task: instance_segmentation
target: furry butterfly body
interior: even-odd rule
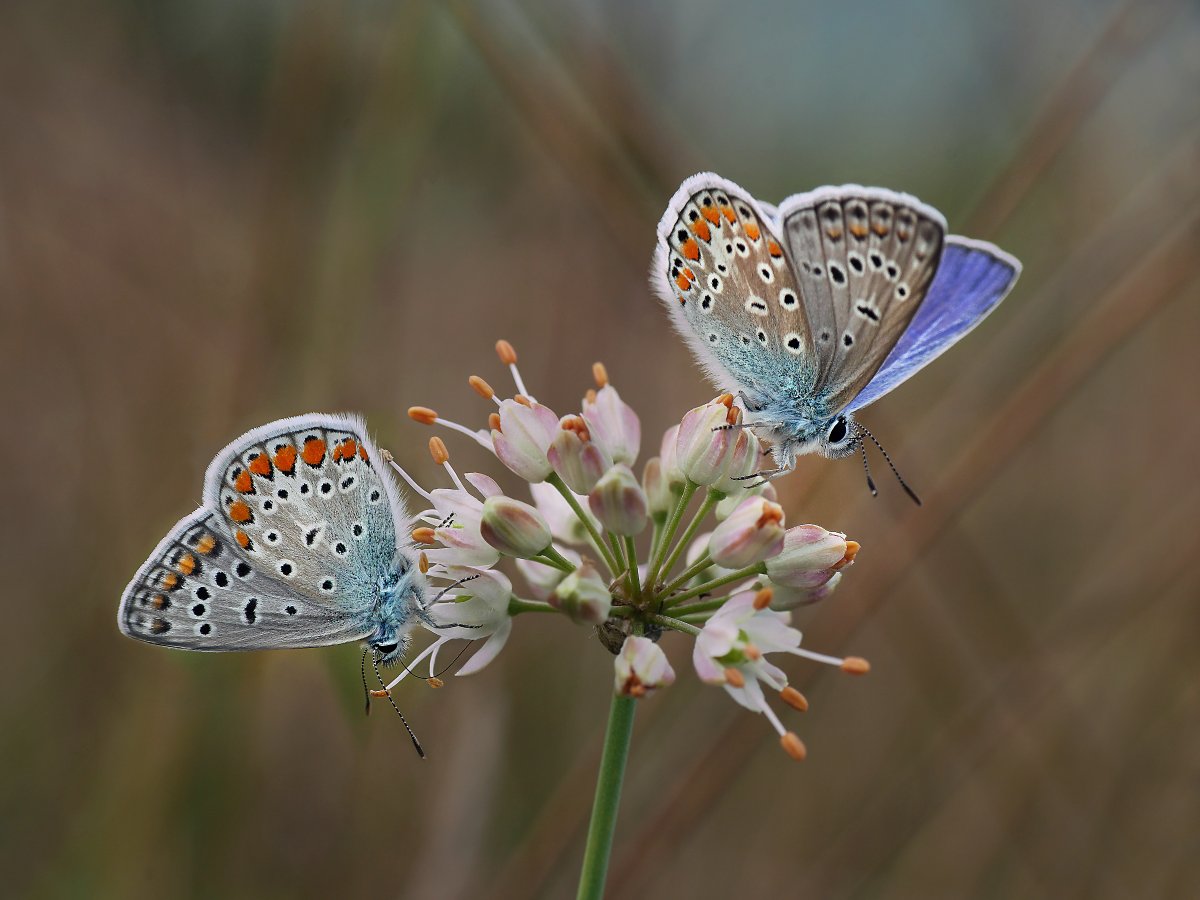
[[[406,649],[410,629],[425,613],[426,583],[409,546],[397,539],[406,520],[405,508],[360,418],[312,414],[277,421],[245,433],[216,454],[205,475],[202,506],[176,524],[137,572],[123,593],[118,615],[119,629],[132,638],[187,650],[220,651],[321,646],[363,640],[382,664],[397,661]]]
[[[947,235],[945,219],[937,210],[906,194],[854,185],[826,187],[787,198],[778,207],[757,202],[742,188],[713,174],[702,173],[686,180],[672,199],[660,223],[652,279],[679,330],[718,389],[735,391],[741,399],[746,423],[772,444],[777,476],[791,470],[800,454],[818,452],[835,459],[856,452],[864,434],[852,414],[897,386],[962,337],[1001,301],[1020,273],[1018,260],[988,243]]]

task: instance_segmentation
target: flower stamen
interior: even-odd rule
[[[501,339],[496,342],[495,349],[500,360],[503,364],[508,366],[519,394],[529,395],[517,367],[517,355],[513,345],[506,340]]]

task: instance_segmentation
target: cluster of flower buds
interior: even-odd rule
[[[765,687],[798,710],[807,704],[767,654],[781,653],[821,660],[853,673],[866,672],[866,661],[831,657],[800,649],[800,633],[789,626],[790,609],[828,597],[858,553],[858,543],[814,525],[789,526],[772,484],[754,477],[764,450],[729,393],[690,411],[663,435],[658,455],[643,462],[640,481],[634,471],[642,444],[639,418],[610,382],[603,364],[593,366],[595,388],[586,392],[579,412],[561,416],[529,394],[518,370],[516,350],[501,340],[496,353],[512,375],[517,392],[505,399],[478,375],[467,379],[476,393],[493,404],[487,428],[475,429],[445,419],[427,407],[410,408],[411,419],[461,433],[485,448],[527,486],[528,500],[509,496],[491,476],[472,472],[459,477],[440,438],[430,440],[431,455],[455,486],[426,491],[393,461],[393,466],[428,503],[411,537],[422,547],[422,572],[447,584],[429,608],[428,628],[438,637],[408,668],[428,654],[431,669],[441,643],[456,638],[485,641],[459,674],[480,670],[501,651],[515,615],[535,611],[563,613],[576,623],[599,627],[605,644],[616,653],[614,675],[616,692],[637,698],[674,682],[675,674],[657,640],[666,630],[694,636],[693,666],[702,681],[721,685],[737,702],[771,720],[787,753],[802,759],[805,745],[784,727],[766,700]],[[527,587],[519,592],[494,566],[509,558]],[[716,520],[710,531],[700,531],[710,515]]]

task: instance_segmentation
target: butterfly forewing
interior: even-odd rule
[[[764,351],[782,354],[798,363],[812,358],[811,335],[801,307],[799,291],[773,222],[750,198],[722,179],[700,177],[686,181],[663,222],[664,247],[659,262],[678,302],[692,343],[717,359],[741,385],[753,385]]]
[[[846,186],[791,198],[781,205],[782,228],[799,282],[806,312],[812,324],[819,371],[815,390],[831,413],[845,407],[874,374],[919,307],[940,260],[945,225],[939,213],[912,198],[885,190]]]
[[[318,646],[363,638],[368,630],[360,616],[349,615],[345,610],[299,596],[243,554],[219,515],[203,507],[179,522],[151,555],[125,590],[119,612],[119,627],[131,637],[163,645],[189,649],[219,651]]]

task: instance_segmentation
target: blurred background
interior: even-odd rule
[[[858,3],[433,2],[166,0],[8,2],[0,23],[0,373],[19,466],[6,478],[0,712],[0,892],[21,897],[565,897],[573,894],[610,690],[611,659],[587,631],[549,617],[518,619],[511,645],[487,671],[435,692],[408,682],[399,699],[432,757],[419,763],[393,716],[362,717],[356,648],[199,657],[126,640],[113,621],[121,589],[155,543],[197,501],[207,460],[237,433],[272,418],[312,410],[362,410],[384,446],[429,484],[438,478],[409,404],[481,425],[489,407],[465,387],[470,373],[507,385],[491,344],[512,340],[531,390],[560,413],[576,407],[597,358],[643,416],[643,460],[685,409],[712,396],[646,285],[656,222],[679,180],[712,168],[769,201],[822,184],[855,181],[909,191],[944,210],[954,231],[995,241],[1026,263],[1013,295],[965,342],[864,416],[927,503],[918,511],[882,472],[872,501],[857,463],[809,459],[779,487],[789,518],[847,531],[864,549],[833,599],[795,617],[809,647],[871,658],[873,675],[859,681],[797,662],[788,672],[813,706],[795,725],[811,751],[801,767],[782,754],[768,725],[690,677],[690,643],[664,638],[680,681],[641,706],[610,879],[611,897],[1176,897],[1200,885],[1200,613],[1197,392],[1200,385],[1200,11],[1183,0]],[[459,471],[487,466],[483,454],[450,440]]]

